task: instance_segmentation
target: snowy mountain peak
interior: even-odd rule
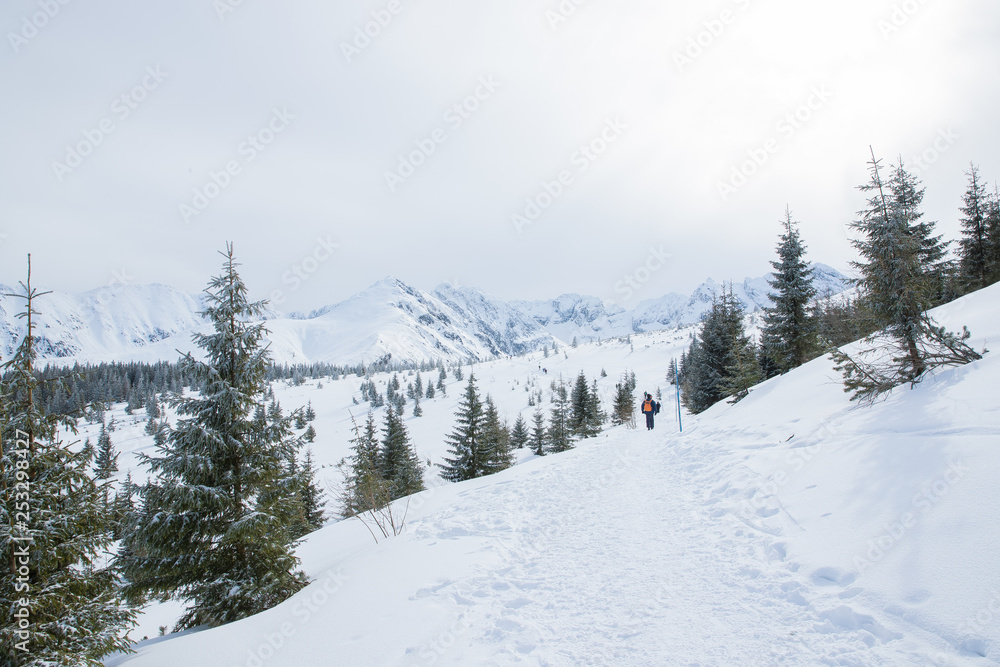
[[[431,292],[423,292],[390,275],[344,301],[303,314],[284,315],[271,311],[266,316],[272,357],[279,363],[325,362],[351,365],[388,357],[402,361],[438,360],[479,360],[534,351],[557,341],[588,340],[675,328],[698,322],[724,286],[710,278],[689,295],[673,293],[640,302],[630,311],[617,304],[606,304],[596,297],[570,293],[544,301],[504,301],[474,287],[441,284]],[[39,322],[39,352],[42,359],[58,359],[65,363],[131,360],[153,361],[177,359],[177,350],[191,351],[191,334],[208,326],[199,313],[204,309],[204,295],[188,295],[164,284],[102,287],[76,295],[57,293],[45,297]],[[23,324],[15,317],[22,305],[10,297],[0,297],[0,355],[7,359],[23,335]],[[769,287],[766,276],[732,284],[733,292],[749,313],[769,305]],[[815,264],[815,284],[820,295],[839,293],[848,287],[847,278],[827,265]],[[3,288],[3,292],[17,292],[17,288]]]

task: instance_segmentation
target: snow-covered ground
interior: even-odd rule
[[[275,609],[221,628],[156,639],[137,645],[135,655],[109,658],[109,665],[583,665],[971,665],[1000,663],[1000,447],[1000,357],[992,353],[973,365],[949,370],[868,408],[850,403],[829,360],[821,359],[760,386],[738,405],[719,404],[697,418],[684,414],[684,432],[679,434],[665,376],[667,362],[687,345],[688,331],[633,336],[633,347],[617,341],[476,366],[480,389],[492,395],[511,422],[519,411],[530,417],[525,384],[544,389],[547,403],[551,378],[608,372],[599,384],[606,405],[620,372],[635,369],[640,391],[664,388],[664,407],[655,430],[614,428],[566,453],[540,458],[522,454],[520,465],[497,475],[452,486],[427,477],[433,488],[410,499],[405,533],[376,543],[358,520],[330,524],[305,539],[298,552],[313,584]],[[360,377],[276,389],[285,409],[311,401],[318,414],[314,452],[331,484],[339,481],[332,464],[348,452],[349,418]],[[937,310],[936,316],[951,329],[969,325],[977,348],[1000,342],[1000,284]],[[439,462],[463,385],[449,376],[448,397],[423,401],[424,416],[406,421],[420,456]],[[154,635],[157,626],[172,623],[179,606],[153,607],[133,636]],[[115,444],[125,450],[149,446],[137,423],[116,431]],[[132,457],[127,452],[121,457],[123,475]]]

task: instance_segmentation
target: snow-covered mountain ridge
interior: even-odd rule
[[[559,341],[590,340],[669,329],[698,322],[722,286],[710,278],[688,296],[673,293],[639,303],[631,311],[593,297],[570,293],[548,301],[503,301],[475,288],[442,285],[430,292],[420,291],[394,278],[385,278],[352,298],[305,314],[270,312],[267,317],[271,355],[282,364],[321,362],[351,364],[390,358],[397,361],[487,359],[530,352]],[[179,352],[192,351],[191,334],[208,328],[202,316],[204,294],[190,295],[163,284],[106,286],[78,294],[54,293],[39,300],[38,347],[41,360],[54,363],[175,360]],[[16,316],[23,306],[16,298],[0,296],[0,359],[9,358],[24,332],[24,324]],[[732,284],[733,291],[750,313],[769,304],[767,276]],[[816,286],[820,294],[836,294],[847,288],[847,277],[824,264],[815,264]],[[0,294],[17,291],[0,285]]]

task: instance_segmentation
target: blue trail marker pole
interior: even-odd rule
[[[677,412],[678,421],[679,427],[679,431],[683,432],[681,416],[680,388],[679,385],[679,371],[676,365],[675,368],[675,386],[676,390]]]

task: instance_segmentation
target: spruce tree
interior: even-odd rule
[[[988,238],[987,234],[989,207],[985,186],[980,177],[978,168],[971,164],[969,171],[965,172],[969,180],[967,189],[963,196],[963,206],[959,209],[964,216],[959,220],[963,237],[959,240],[960,276],[966,292],[980,289],[988,285]]]
[[[951,268],[951,263],[945,260],[949,243],[943,241],[943,235],[934,235],[936,223],[922,219],[924,214],[921,209],[925,191],[917,177],[906,170],[902,160],[892,168],[887,185],[889,206],[895,216],[900,219],[914,239],[921,275],[922,289],[927,292],[929,305],[937,305],[947,300],[947,275]]]
[[[349,518],[366,511],[382,506],[390,500],[388,486],[380,473],[379,452],[380,448],[374,413],[369,410],[364,427],[359,427],[352,417],[354,437],[351,441],[353,453],[349,463],[344,463],[347,467],[344,489],[341,499],[341,517]]]
[[[102,423],[101,431],[98,438],[96,449],[96,455],[94,467],[95,477],[100,480],[109,480],[118,470],[118,465],[117,463],[118,455],[111,440],[110,434]]]
[[[783,234],[777,247],[778,260],[770,262],[776,273],[767,281],[773,290],[769,295],[773,305],[765,309],[762,333],[762,344],[765,354],[771,358],[779,371],[784,372],[799,366],[809,360],[818,349],[815,321],[808,309],[808,303],[817,294],[812,284],[812,269],[804,259],[805,247],[801,240],[797,225],[792,219],[790,210],[786,208]]]
[[[544,414],[539,406],[536,410],[533,416],[533,425],[528,445],[535,456],[545,456],[546,431]]]
[[[305,521],[312,531],[321,528],[324,523],[324,508],[326,503],[323,497],[323,492],[316,483],[316,468],[312,456],[311,449],[307,449],[303,463],[299,471],[300,479],[300,501]]]
[[[251,322],[263,314],[265,302],[248,302],[246,287],[237,272],[232,245],[227,245],[222,274],[212,279],[206,291],[208,304],[203,314],[214,325],[212,334],[194,334],[194,342],[206,352],[204,363],[187,354],[178,366],[198,380],[202,388],[199,397],[176,397],[171,401],[182,417],[156,455],[141,457],[153,479],[142,490],[142,507],[123,542],[119,560],[127,581],[125,591],[131,600],[181,598],[190,605],[175,627],[180,630],[201,625],[217,626],[266,610],[290,597],[307,583],[293,554],[294,542],[286,521],[302,512],[297,491],[299,479],[289,472],[297,444],[287,419],[276,409],[264,426],[253,417],[267,390],[266,376],[270,360],[262,341],[265,334],[264,324]],[[138,519],[155,515],[156,521]]]
[[[989,199],[987,207],[986,230],[986,254],[987,284],[993,284],[1000,281],[1000,193],[994,193]]]
[[[26,309],[17,316],[26,321],[26,332],[10,360],[0,366],[0,557],[5,565],[0,576],[0,604],[9,616],[0,627],[0,658],[8,665],[74,665],[101,666],[101,658],[115,651],[129,651],[125,630],[134,622],[135,612],[122,603],[115,571],[103,564],[113,536],[111,524],[97,485],[88,473],[92,460],[88,452],[75,453],[60,441],[58,431],[65,426],[75,433],[75,419],[45,414],[37,398],[44,387],[36,376],[35,320],[37,299],[45,294],[31,286],[30,254],[27,281],[21,283],[23,293],[5,295],[24,300]]]
[[[741,331],[739,335],[734,339],[732,354],[733,363],[727,368],[727,377],[723,385],[724,390],[728,396],[732,397],[731,403],[738,402],[747,396],[750,388],[760,383],[764,378],[758,360],[757,349],[753,341]]]
[[[528,442],[529,438],[529,433],[526,422],[521,414],[518,414],[512,429],[510,439],[512,448],[523,449]]]
[[[920,334],[922,312],[930,305],[930,296],[920,259],[920,240],[911,232],[906,212],[893,208],[880,174],[880,163],[873,155],[869,170],[871,175],[868,183],[859,187],[862,192],[869,193],[867,208],[860,212],[861,219],[850,224],[862,237],[851,242],[865,261],[852,263],[862,276],[858,281],[864,309],[874,318],[875,329],[885,328],[891,336],[900,341],[905,350],[906,375],[913,378],[920,377],[925,367],[917,344]]]
[[[564,383],[560,381],[554,396],[554,404],[551,412],[549,425],[546,435],[546,451],[553,453],[560,453],[573,448],[573,436],[571,424],[570,403],[567,390]]]
[[[742,304],[735,298],[732,292],[723,290],[722,296],[715,299],[711,309],[704,317],[702,327],[697,337],[692,342],[685,359],[686,363],[682,383],[682,402],[694,415],[702,412],[730,394],[727,384],[734,369],[740,365],[735,352],[740,349],[739,339],[744,333]]]
[[[424,490],[422,471],[419,460],[412,448],[407,430],[400,414],[390,407],[386,412],[383,430],[383,441],[378,457],[378,470],[381,477],[388,484],[390,501],[401,498]]]
[[[600,398],[598,392],[596,377],[592,382],[590,389],[586,406],[585,429],[586,437],[594,437],[600,433],[606,418],[606,416],[601,406]]]
[[[571,431],[575,436],[583,438],[590,436],[590,420],[588,420],[588,412],[590,405],[590,389],[585,375],[582,370],[577,377],[570,395],[570,408],[569,423]]]
[[[850,225],[863,236],[852,241],[865,261],[853,263],[862,276],[857,282],[861,293],[861,307],[869,318],[873,333],[864,339],[865,345],[853,357],[836,349],[830,353],[844,377],[845,391],[853,393],[852,400],[869,401],[901,384],[918,382],[927,371],[934,367],[965,364],[981,357],[965,343],[970,334],[965,330],[961,336],[949,333],[935,323],[924,311],[932,304],[934,287],[923,261],[921,234],[914,232],[913,222],[917,219],[912,208],[899,205],[898,199],[889,196],[880,174],[880,164],[873,154],[870,164],[870,181],[859,189],[870,194],[866,209],[860,212],[861,219]]]
[[[485,474],[492,474],[511,467],[515,463],[515,458],[511,448],[509,431],[500,418],[499,413],[491,397],[488,396],[485,403],[482,444],[483,456],[485,463]]]
[[[611,421],[613,425],[620,425],[624,424],[633,427],[635,426],[635,400],[633,386],[630,381],[627,373],[621,383],[616,384],[616,390],[612,408]]]
[[[456,416],[457,424],[455,429],[445,440],[450,446],[449,452],[451,456],[445,458],[445,464],[438,464],[442,470],[441,475],[446,480],[456,482],[475,478],[486,474],[487,466],[483,449],[484,407],[476,386],[474,374],[470,373],[469,381]]]

